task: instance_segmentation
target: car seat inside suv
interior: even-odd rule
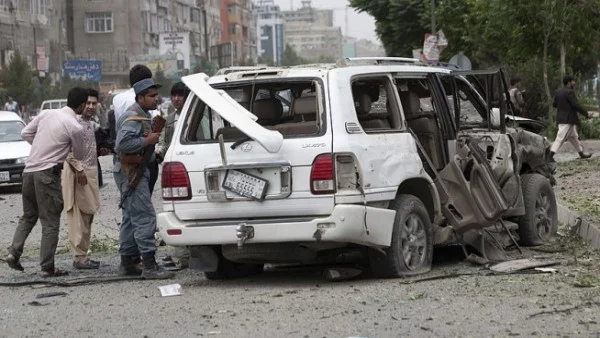
[[[440,148],[442,144],[434,112],[426,112],[421,110],[420,99],[413,91],[400,91],[399,94],[405,117],[408,125],[416,135],[437,170],[441,170],[445,166],[443,153]]]
[[[358,92],[354,93],[355,107],[358,119],[363,129],[367,131],[371,130],[384,129],[390,129],[391,127],[388,117],[389,115],[386,113],[371,113],[373,102],[370,95],[366,93]]]

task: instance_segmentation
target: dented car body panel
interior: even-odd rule
[[[227,259],[242,262],[297,262],[293,254],[284,255],[281,251],[298,249],[314,258],[321,252],[362,246],[379,250],[393,247],[401,210],[393,202],[406,195],[415,196],[425,208],[427,219],[441,235],[439,242],[496,224],[503,218],[523,216],[525,212],[521,183],[521,174],[538,172],[552,180],[553,171],[547,160],[548,141],[538,135],[507,128],[504,122],[511,107],[498,99],[503,90],[490,84],[503,85],[496,73],[483,89],[464,73],[453,73],[445,69],[404,64],[400,65],[338,65],[283,68],[253,68],[225,73],[208,79],[203,73],[183,78],[193,94],[188,98],[165,162],[179,169],[177,180],[185,183],[190,195],[179,197],[182,189],[168,181],[163,185],[164,211],[157,216],[160,235],[168,245],[203,246],[238,246],[238,251],[228,252]],[[269,245],[268,250],[280,252],[279,258],[254,252]],[[499,113],[501,123],[491,125],[493,115]]]

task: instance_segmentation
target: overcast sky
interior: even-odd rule
[[[348,8],[348,32],[346,32],[345,17],[345,8],[348,4],[348,0],[312,0],[312,6],[316,8],[327,9],[334,9],[334,24],[341,27],[343,34],[358,38],[363,38],[375,41],[379,41],[376,35],[374,21],[372,17],[365,13],[356,13],[353,8]],[[301,8],[301,0],[274,0],[275,3],[280,6],[282,10],[289,10],[293,4],[294,9]]]

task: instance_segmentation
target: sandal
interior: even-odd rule
[[[55,277],[65,276],[68,275],[68,271],[64,271],[57,268],[56,268],[52,270],[42,270],[40,273],[40,277],[44,278]]]
[[[5,260],[10,268],[20,271],[24,271],[24,267],[21,264],[19,259],[15,257],[11,254],[9,254],[6,258]]]
[[[86,260],[82,262],[76,261],[73,262],[73,267],[76,269],[86,270],[93,269],[99,269],[100,264],[98,261],[94,261],[89,259],[86,259]]]

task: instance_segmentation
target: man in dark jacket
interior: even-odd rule
[[[551,154],[552,160],[554,155],[559,149],[565,141],[569,141],[578,152],[581,159],[589,158],[593,155],[584,153],[583,146],[579,139],[578,130],[580,123],[578,113],[582,114],[586,119],[589,117],[588,113],[579,103],[576,97],[573,89],[576,84],[575,78],[568,75],[563,78],[563,86],[556,91],[554,99],[553,106],[557,108],[557,118],[558,130],[556,138],[551,148]]]

